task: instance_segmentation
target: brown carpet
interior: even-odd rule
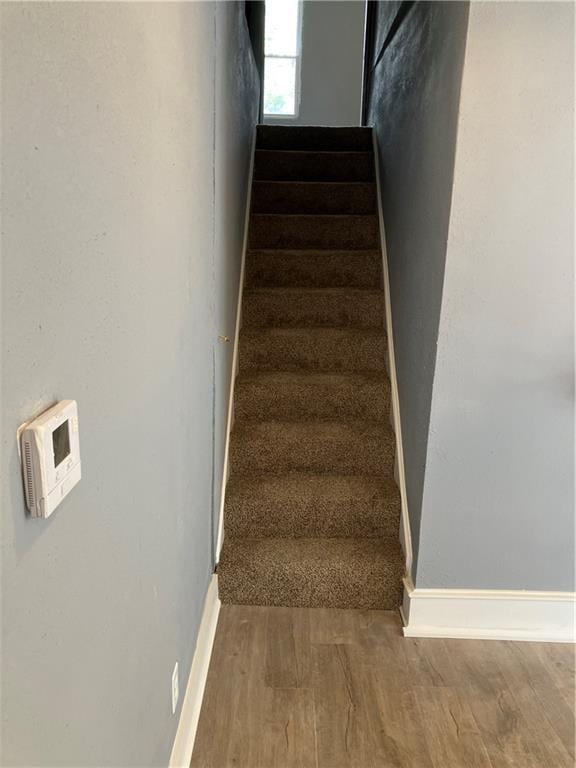
[[[395,441],[389,424],[390,387],[385,370],[386,345],[382,278],[371,132],[363,128],[303,128],[259,126],[258,130],[239,352],[239,374],[235,385],[234,422],[230,445],[230,477],[226,491],[224,528],[225,537],[218,568],[220,596],[224,603],[320,607],[393,608],[399,606],[404,562],[398,539],[400,499],[393,477]]]

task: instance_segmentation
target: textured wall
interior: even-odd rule
[[[265,117],[264,122],[288,125],[310,125],[351,126],[360,124],[364,35],[365,0],[303,0],[302,35],[301,98],[299,115],[294,119]]]
[[[570,3],[513,3],[472,3],[463,80],[450,229],[428,449],[417,586],[574,590],[574,264],[574,6]]]
[[[179,714],[171,714],[170,681],[174,662],[179,659],[181,692],[185,687],[212,562],[214,404],[227,396],[226,367],[214,379],[216,333],[229,324],[236,298],[238,242],[252,110],[240,110],[228,124],[215,121],[214,108],[254,95],[253,74],[236,4],[188,3],[32,4],[4,4],[2,38],[3,281],[2,285],[3,441],[2,472],[2,760],[4,765],[166,765]],[[84,478],[47,522],[25,517],[15,437],[17,425],[60,398],[78,399]],[[246,78],[238,94],[236,77]]]
[[[459,97],[467,27],[468,4],[457,2],[427,2],[416,4],[410,9],[372,73],[368,120],[374,127],[379,145],[384,213],[389,265],[396,360],[401,412],[408,502],[414,551],[417,556],[431,402],[451,199]],[[375,58],[376,58],[402,4],[380,2],[377,11]]]

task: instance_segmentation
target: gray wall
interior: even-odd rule
[[[565,590],[574,590],[574,229],[574,6],[570,3],[513,3],[472,3],[463,80],[450,230],[429,437],[417,586]]]
[[[364,36],[365,0],[339,0],[332,2],[325,0],[303,0],[302,38],[301,100],[298,118],[275,118],[266,116],[263,121],[270,124],[347,126],[360,124]]]
[[[215,335],[229,325],[235,305],[249,138],[257,107],[232,109],[256,90],[239,4],[187,3],[21,3],[2,7],[2,158],[3,162],[2,315],[2,760],[4,765],[142,766],[167,764],[179,714],[171,714],[170,681],[175,660],[180,662],[181,698],[190,668],[205,592],[213,570],[212,537],[214,417],[227,393],[228,371]],[[47,522],[25,516],[15,437],[17,426],[61,397],[78,399],[84,478]],[[213,113],[226,102],[229,110],[227,125]]]
[[[250,156],[255,124],[258,120],[259,80],[253,56],[247,52],[248,38],[245,23],[244,4],[240,2],[219,2],[215,2],[217,17],[216,35],[217,40],[215,125],[215,171],[214,204],[216,217],[214,263],[215,289],[215,330],[217,335],[229,338],[229,343],[220,339],[214,348],[215,386],[215,453],[214,476],[213,543],[215,548],[219,521],[226,432],[239,285],[241,258],[246,210]]]
[[[459,97],[467,27],[468,4],[457,2],[416,3],[410,10],[372,73],[368,123],[374,126],[379,146],[384,214],[389,266],[394,336],[403,438],[408,502],[414,553],[417,557],[431,403],[453,175]],[[400,7],[400,3],[378,3],[375,55],[379,52]]]

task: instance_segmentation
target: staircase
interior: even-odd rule
[[[218,567],[220,597],[223,603],[312,607],[395,608],[400,604],[403,558],[398,539],[400,500],[393,476],[395,439],[389,423],[390,387],[385,370],[386,344],[382,274],[371,129],[359,128],[307,128],[258,126],[239,348],[239,372],[235,387],[234,422],[229,452],[230,476],[226,491],[223,546]]]

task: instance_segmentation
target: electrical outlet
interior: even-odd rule
[[[177,706],[179,697],[179,686],[178,665],[176,661],[172,675],[172,713],[175,714]]]

